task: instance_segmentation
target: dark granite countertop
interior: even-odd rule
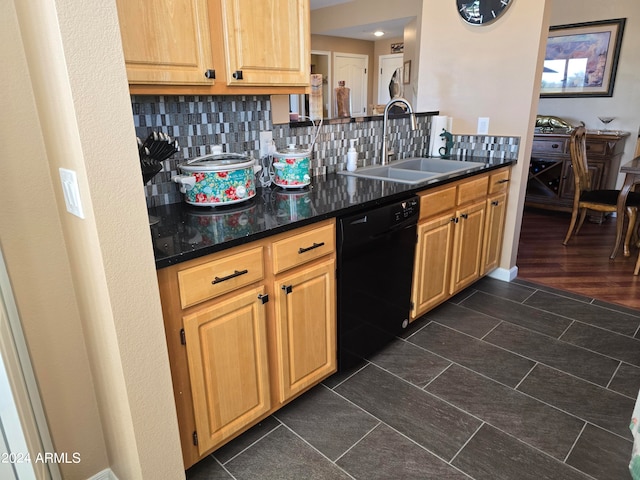
[[[302,189],[283,189],[279,187],[258,188],[256,196],[245,202],[216,208],[191,206],[183,202],[149,209],[149,215],[157,218],[158,222],[150,227],[153,240],[156,268],[162,268],[326,219],[353,213],[366,208],[406,198],[417,192],[503,166],[513,164],[516,160],[466,158],[465,161],[484,162],[485,168],[468,173],[455,174],[450,177],[414,185],[334,174],[313,178],[310,185]]]

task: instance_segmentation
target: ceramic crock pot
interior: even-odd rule
[[[220,206],[238,203],[248,200],[256,195],[255,178],[255,173],[261,169],[252,157],[233,153],[202,155],[178,166],[182,173],[172,178],[174,182],[180,184],[180,189],[187,204],[199,206]]]
[[[274,155],[274,177],[273,181],[275,185],[285,188],[300,188],[310,184],[310,151],[297,148],[294,144],[290,144],[287,149],[277,151]]]

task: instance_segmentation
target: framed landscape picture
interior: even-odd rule
[[[541,97],[609,97],[613,95],[613,89],[626,18],[617,19],[556,26],[551,26],[547,43],[542,78]]]

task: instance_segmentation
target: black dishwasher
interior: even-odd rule
[[[373,208],[362,213],[338,219],[338,369],[343,370],[353,366],[386,344],[408,326],[410,311],[412,275],[417,237],[417,223],[419,212],[419,197],[413,196],[405,200]]]

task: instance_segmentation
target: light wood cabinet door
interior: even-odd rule
[[[481,276],[498,267],[503,239],[504,228],[506,213],[506,207],[507,193],[503,192],[489,197],[486,202],[486,221],[484,230],[483,247],[483,251],[481,267]]]
[[[264,288],[254,288],[183,317],[183,321],[198,443],[200,455],[214,447],[268,411],[270,407],[267,342],[265,319],[265,307],[259,297],[264,293]]]
[[[294,270],[275,279],[275,295],[278,370],[280,376],[279,401],[283,402],[310,386],[337,370],[336,336],[336,323],[335,260],[331,258],[323,262]]]
[[[455,228],[452,262],[451,294],[454,294],[472,283],[480,277],[480,269],[485,218],[485,198],[480,201],[462,208],[456,211],[457,222]]]
[[[412,285],[412,303],[413,307],[411,317],[412,321],[430,309],[449,298],[449,292],[451,265],[451,250],[453,242],[455,219],[453,210],[447,214],[419,224],[417,233],[418,238]]]
[[[207,0],[116,0],[128,79],[130,84],[165,85],[213,85],[214,81],[205,76],[206,71],[214,68],[212,54]]]
[[[221,4],[226,56],[227,84],[236,86],[251,85],[309,86],[310,70],[310,16],[308,0],[219,0]]]

